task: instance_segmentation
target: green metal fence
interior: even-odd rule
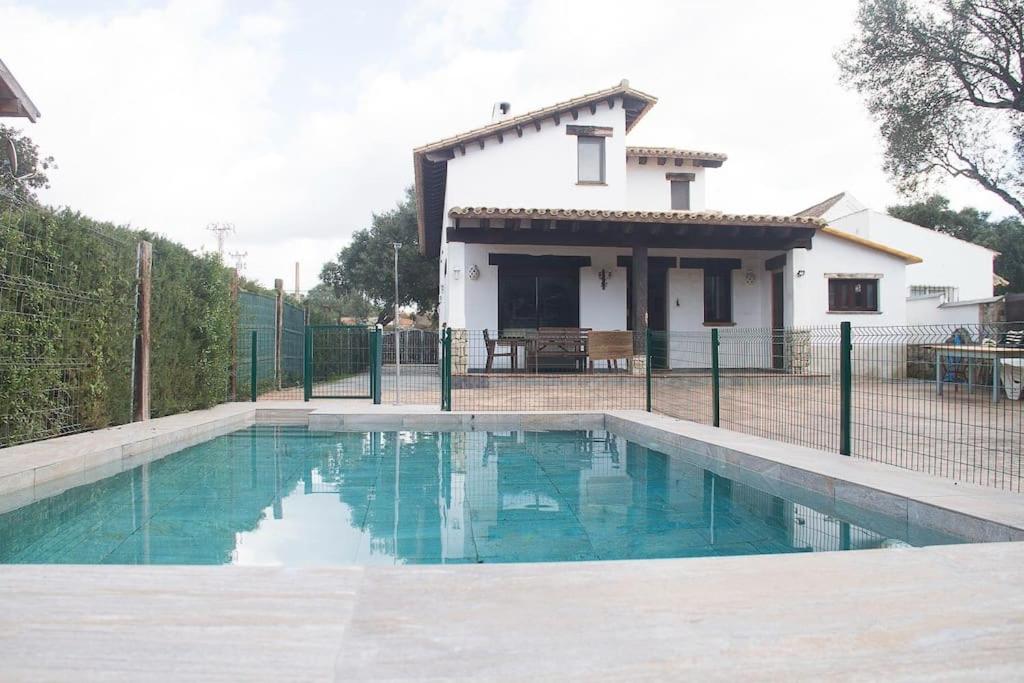
[[[1022,369],[1017,364],[1024,354],[1014,330],[1024,324],[897,327],[854,327],[844,326],[776,330],[727,328],[701,332],[656,333],[668,347],[671,370],[654,371],[651,392],[652,409],[668,415],[787,442],[865,458],[972,483],[1018,491],[1024,486],[1021,468],[1024,448],[1024,402],[1019,398]]]
[[[374,398],[379,388],[379,375],[371,370],[371,363],[379,354],[379,335],[371,328],[356,326],[330,325],[310,325],[306,332],[308,359],[306,366],[306,396],[310,398]]]
[[[276,298],[251,292],[241,291],[238,299],[239,315],[238,319],[236,387],[238,400],[254,399],[276,389]]]
[[[134,354],[137,242],[97,228],[92,222],[66,213],[62,214],[31,208],[21,211],[0,209],[0,447],[132,421],[132,368]]]

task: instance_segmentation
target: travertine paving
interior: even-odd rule
[[[550,564],[310,569],[211,567],[0,567],[0,672],[4,681],[76,680],[187,681],[249,680],[304,681],[485,679],[490,680],[1010,680],[1020,676],[1024,661],[1024,543],[994,544],[784,556]]]

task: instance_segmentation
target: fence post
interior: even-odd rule
[[[841,322],[840,361],[841,400],[840,405],[841,410],[840,421],[840,453],[847,456],[851,455],[852,398],[852,331],[850,321]]]
[[[152,283],[152,243],[141,240],[138,244],[138,271],[139,275],[138,292],[138,335],[136,339],[136,356],[134,384],[135,395],[133,421],[142,421],[150,419],[150,348],[151,332],[150,319]]]
[[[384,343],[382,326],[377,325],[373,331],[374,344],[373,355],[371,362],[371,373],[374,379],[372,391],[374,404],[379,405],[382,401],[382,379],[383,349]]]
[[[645,404],[647,413],[652,411],[652,331],[649,328],[646,330],[645,349],[645,395],[646,399]]]
[[[250,400],[255,403],[257,399],[257,331],[253,330],[251,333],[251,345],[250,380]]]
[[[274,358],[275,388],[279,390],[282,388],[282,354],[283,332],[283,312],[284,300],[283,279],[275,279],[276,302],[275,303],[275,345]]]
[[[720,427],[720,382],[719,359],[719,330],[714,327],[711,331],[712,377],[713,426]]]
[[[237,401],[238,369],[238,348],[239,304],[239,282],[237,269],[232,269],[230,286],[232,315],[230,346],[230,360],[229,393],[231,401]]]
[[[304,401],[309,401],[312,393],[312,330],[307,323],[304,327],[304,340],[303,371]]]
[[[445,327],[442,337],[442,410],[448,412],[452,411],[451,398],[452,340],[451,327]]]

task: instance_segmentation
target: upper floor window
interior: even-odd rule
[[[578,183],[605,183],[605,137],[578,135],[577,139],[578,147]]]
[[[690,182],[683,180],[674,180],[670,182],[671,188],[671,210],[688,210],[691,208],[690,203]]]
[[[879,311],[878,302],[878,279],[843,278],[829,278],[829,312],[875,312]]]

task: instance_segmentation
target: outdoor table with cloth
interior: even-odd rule
[[[990,360],[993,366],[992,377],[992,402],[999,402],[999,389],[1000,363],[1002,359],[1011,358],[1024,358],[1024,348],[957,344],[937,344],[924,347],[936,351],[936,372],[935,376],[938,396],[943,394],[943,377],[942,372],[943,356],[956,356],[966,359],[973,359]]]

